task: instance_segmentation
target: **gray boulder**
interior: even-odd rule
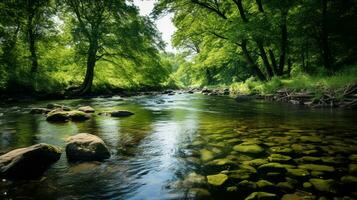
[[[102,139],[94,135],[86,133],[81,133],[76,135],[75,135],[68,138],[66,148],[66,152],[68,160],[73,161],[100,161],[106,159],[110,157],[110,153],[106,145]]]
[[[16,149],[9,152],[5,154],[0,156],[0,177],[10,179],[32,179],[37,178],[43,174],[49,166],[55,162],[60,159],[61,153],[61,149],[57,147],[47,144],[42,143],[23,148]]]

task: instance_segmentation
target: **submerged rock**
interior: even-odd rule
[[[329,192],[335,193],[335,181],[332,179],[324,180],[326,179],[310,179],[309,181],[316,190],[322,192],[326,192],[331,193]]]
[[[268,158],[269,161],[272,162],[288,162],[292,160],[293,159],[289,156],[278,154],[271,154]]]
[[[261,146],[254,144],[238,144],[240,145],[236,145],[233,147],[233,151],[234,150],[241,153],[254,154],[260,154],[264,152],[264,150]]]
[[[91,134],[84,133],[80,133],[80,134],[75,135],[68,138],[67,142],[66,149],[67,158],[72,161],[93,161],[95,160],[100,161],[106,159],[110,157],[110,153],[106,145],[103,140],[96,136]]]
[[[86,113],[94,113],[95,112],[94,108],[93,108],[89,106],[81,106],[83,107],[79,107],[78,110]]]
[[[304,165],[299,165],[298,168],[314,171],[330,172],[334,172],[335,170],[335,168],[331,166],[324,165],[310,164],[302,164]]]
[[[208,174],[207,179],[208,183],[215,186],[219,186],[223,185],[228,178],[228,176],[224,174],[223,174],[219,173],[221,174],[209,175]]]
[[[255,160],[244,161],[243,164],[248,165],[255,167],[258,167],[264,164],[267,164],[268,162],[268,160],[266,159],[253,159]]]
[[[239,181],[238,186],[239,188],[245,191],[247,190],[250,191],[255,190],[257,188],[257,184],[254,182],[246,180],[244,180],[240,182]]]
[[[317,143],[323,142],[322,141],[321,137],[317,136],[301,136],[300,139],[302,142],[306,142]]]
[[[189,188],[195,186],[202,186],[206,184],[207,183],[206,181],[206,177],[195,173],[196,172],[191,172],[193,173],[188,174],[187,178],[186,176],[182,183],[184,186],[185,187]]]
[[[277,199],[277,195],[272,193],[262,192],[254,192],[249,195],[249,196],[244,199],[247,200],[273,200]]]
[[[272,172],[285,173],[287,170],[284,165],[283,165],[279,163],[267,163],[269,164],[265,164],[258,167],[258,172],[263,173]]]
[[[59,159],[61,155],[61,150],[54,146],[45,143],[41,143],[35,145],[24,148],[16,149],[9,152],[5,154],[0,156],[0,176],[4,178],[13,179],[32,179],[41,176],[48,167]]]
[[[213,159],[214,157],[214,156],[213,152],[206,149],[202,149],[201,151],[200,149],[201,159],[204,163],[205,162]]]
[[[199,188],[191,188],[190,190],[189,188],[187,195],[187,199],[194,199],[203,200],[207,200],[211,199],[211,195],[209,191],[207,189]]]
[[[304,178],[309,176],[310,174],[307,170],[303,169],[287,169],[287,174],[286,172],[287,176],[289,176],[295,178]]]
[[[127,117],[133,115],[134,115],[134,113],[129,111],[123,110],[117,110],[119,111],[114,111],[110,112],[110,116],[115,117]]]

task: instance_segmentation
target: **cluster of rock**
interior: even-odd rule
[[[33,114],[43,114],[46,116],[46,120],[50,122],[57,122],[78,121],[83,121],[87,120],[91,118],[91,114],[95,112],[95,109],[89,106],[84,106],[76,108],[78,109],[73,109],[69,107],[58,104],[48,104],[46,108],[31,108],[30,113]],[[133,115],[134,113],[129,111],[123,110],[118,110],[114,111],[101,113],[98,113],[98,115],[106,115],[114,117],[127,117]]]
[[[183,157],[189,165],[193,165],[201,174],[194,172],[189,173],[185,178],[171,185],[173,187],[187,188],[190,197],[208,199],[212,194],[208,191],[215,191],[223,197],[251,200],[256,199],[324,199],[353,199],[357,197],[356,189],[357,185],[357,146],[350,134],[342,137],[313,133],[309,130],[280,130],[265,128],[259,130],[242,127],[236,129],[236,133],[205,133],[195,140],[183,150]]]
[[[38,144],[23,148],[13,150],[5,154],[0,156],[0,177],[2,178],[14,180],[19,179],[34,179],[39,177],[54,163],[59,160],[62,152],[61,148],[51,145],[43,143]],[[95,135],[85,133],[81,133],[68,138],[66,148],[66,153],[68,161],[101,161],[110,157],[110,152],[104,141]]]

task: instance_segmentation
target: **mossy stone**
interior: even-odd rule
[[[229,192],[236,192],[238,190],[237,186],[230,186],[232,187],[227,187],[226,191]]]
[[[289,182],[279,182],[276,186],[282,190],[282,191],[286,192],[290,192],[294,190],[295,189],[294,185]]]
[[[262,173],[273,172],[285,173],[287,171],[285,167],[283,167],[285,166],[279,163],[267,163],[269,164],[265,164],[258,167],[258,172]]]
[[[321,137],[317,136],[301,136],[300,139],[302,142],[306,142],[317,143],[323,142],[322,141]]]
[[[254,192],[249,195],[249,196],[244,199],[247,200],[273,200],[277,199],[277,195],[272,193],[262,192]]]
[[[229,177],[225,174],[223,174],[219,173],[221,174],[209,175],[207,176],[207,180],[209,184],[216,186],[220,186],[223,185],[228,178]]]
[[[201,159],[203,162],[206,162],[213,159],[214,158],[214,154],[213,152],[206,149],[202,149],[201,151],[200,149]]]
[[[238,188],[241,188],[243,190],[255,190],[257,188],[257,184],[254,182],[246,180],[244,180],[238,183]]]
[[[268,160],[266,159],[253,159],[255,160],[244,161],[243,164],[248,165],[255,167],[258,167],[264,164],[267,164],[268,162]]]
[[[287,176],[288,176],[296,178],[304,178],[309,176],[310,174],[307,170],[303,169],[287,169],[287,174],[286,172]]]
[[[331,193],[336,193],[335,188],[335,181],[332,179],[318,179],[312,178],[314,179],[310,179],[309,181],[317,191]]]
[[[241,145],[236,145],[233,147],[233,151],[234,150],[241,153],[254,154],[260,154],[264,152],[264,149],[260,146],[255,144],[247,145],[239,144]]]
[[[298,168],[303,169],[314,171],[333,172],[335,171],[335,168],[331,166],[324,165],[310,164],[302,164],[304,165],[299,165]]]
[[[284,155],[280,154],[271,154],[268,158],[269,161],[272,162],[288,162],[292,160],[293,159],[289,156]]]
[[[312,188],[312,184],[309,182],[304,182],[303,184],[303,188],[308,189]]]

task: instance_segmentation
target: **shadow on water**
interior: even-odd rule
[[[303,164],[301,160],[305,156],[345,159],[346,162],[326,163],[340,170],[337,179],[348,173],[347,165],[356,161],[348,161],[349,157],[356,153],[356,113],[351,110],[308,109],[303,107],[259,101],[237,103],[233,98],[183,94],[179,95],[145,96],[122,99],[118,97],[35,102],[30,104],[26,103],[0,108],[0,152],[6,152],[12,149],[43,142],[64,147],[66,138],[77,133],[86,132],[97,135],[105,141],[112,153],[112,157],[104,162],[68,163],[65,155],[47,171],[41,180],[17,182],[5,181],[0,184],[1,198],[26,199],[189,199],[209,198],[218,199],[222,197],[229,199],[246,197],[245,191],[233,192],[234,188],[240,188],[241,179],[230,175],[231,171],[242,169],[242,164],[256,159],[267,160],[269,155],[275,153],[287,155],[293,159],[287,163],[296,168]],[[58,103],[73,107],[89,105],[96,109],[96,113],[120,109],[133,111],[135,115],[122,119],[93,114],[90,120],[78,123],[48,123],[44,116],[27,114],[30,107],[44,107],[48,103]],[[266,152],[258,156],[249,155],[236,151],[233,147],[243,143],[261,145]],[[206,176],[225,172],[230,178],[219,186],[213,186],[207,183]],[[251,182],[269,178],[256,172],[245,177]],[[315,193],[313,189],[307,189],[314,195],[340,196],[345,194],[335,193]],[[302,190],[302,184],[298,183],[289,193]],[[291,147],[301,144],[302,153]],[[318,174],[323,178],[331,178],[331,174]],[[278,192],[277,196],[282,196],[285,192]],[[325,160],[317,163],[326,165]]]

